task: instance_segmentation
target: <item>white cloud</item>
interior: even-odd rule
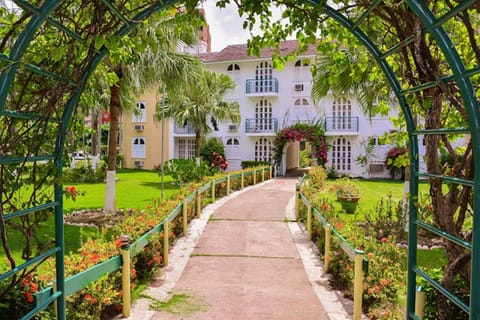
[[[202,7],[205,9],[207,21],[210,27],[210,31],[212,39],[212,51],[220,51],[228,45],[246,43],[250,36],[249,30],[243,30],[243,23],[244,19],[239,16],[238,9],[234,3],[228,3],[225,8],[216,8],[216,0],[206,0]],[[280,17],[281,13],[279,9],[274,9],[273,17]],[[258,34],[258,29],[254,29],[254,34]]]

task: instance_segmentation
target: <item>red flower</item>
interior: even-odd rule
[[[388,242],[388,238],[384,237],[383,238],[382,237],[380,241],[383,243],[384,243]]]

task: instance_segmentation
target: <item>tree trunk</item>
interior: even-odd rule
[[[201,136],[201,132],[200,130],[196,130],[195,134],[195,158],[197,159],[197,163],[199,161],[200,157],[200,152]]]
[[[116,173],[115,175],[117,157],[118,135],[119,130],[120,104],[120,81],[110,88],[111,95],[110,100],[110,128],[108,146],[108,159],[106,183],[106,190],[104,206],[104,212],[115,212],[115,187]],[[121,80],[121,69],[115,71]]]

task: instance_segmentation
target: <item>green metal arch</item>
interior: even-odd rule
[[[470,77],[449,37],[439,22],[422,1],[418,0],[407,0],[408,5],[422,21],[425,26],[437,41],[453,72],[453,78],[458,84],[464,104],[468,114],[469,128],[473,143],[475,163],[478,167],[480,156],[480,117],[478,113],[479,107]],[[411,171],[410,182],[410,195],[418,195],[418,157],[419,151],[415,123],[413,116],[401,88],[400,82],[384,56],[378,48],[360,28],[361,21],[354,22],[334,8],[323,4],[324,13],[339,23],[352,33],[372,55],[379,64],[398,100],[401,108],[405,116],[409,139]],[[82,72],[80,84],[69,100],[64,110],[58,131],[54,158],[57,169],[62,167],[62,161],[61,157],[64,148],[67,130],[71,123],[74,110],[84,89],[85,84],[100,62],[108,53],[108,49],[104,46],[95,55],[86,68]],[[36,32],[49,18],[53,11],[64,2],[52,0],[45,2],[38,10],[39,14],[30,20],[27,27],[18,39],[10,52],[9,59],[15,62],[20,62]],[[57,221],[63,221],[56,224],[56,237],[62,249],[57,252],[57,284],[59,293],[64,291],[63,214],[63,193],[61,184],[56,184],[55,189],[55,214]],[[115,35],[121,36],[127,34],[134,29],[139,22],[148,18],[151,14],[180,2],[180,0],[169,0],[162,2],[156,2],[134,17],[132,21],[124,20]],[[415,285],[416,277],[415,271],[416,259],[413,244],[416,248],[416,237],[411,237],[408,242],[413,245],[409,250],[409,267],[407,316],[413,318]],[[7,97],[19,67],[18,63],[14,63],[10,67],[3,70],[0,79],[0,117],[5,109]],[[476,280],[472,276],[470,300],[470,319],[480,320],[480,303],[474,303],[480,301],[480,280]],[[472,243],[472,275],[480,274],[480,257],[478,251],[480,243],[480,232],[474,232]],[[416,207],[410,199],[410,236],[416,229]],[[65,303],[64,298],[59,298],[58,302],[59,319],[65,319]],[[475,195],[480,193],[480,180],[477,169],[473,183]],[[317,0],[298,1],[316,6],[322,5],[325,1]],[[474,230],[480,230],[480,217],[477,213],[474,217]],[[475,197],[474,202],[474,212],[480,212],[480,197]],[[457,5],[466,8],[476,0],[469,0]],[[374,1],[371,8],[365,12],[367,16],[380,1]],[[0,164],[9,162],[5,157],[0,157]],[[108,4],[114,6],[109,1],[103,0]],[[21,4],[22,0],[16,1]]]

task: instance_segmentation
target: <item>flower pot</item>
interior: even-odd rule
[[[349,202],[358,203],[358,202],[360,198],[359,196],[353,196],[343,195],[337,194],[337,200],[341,202]]]

